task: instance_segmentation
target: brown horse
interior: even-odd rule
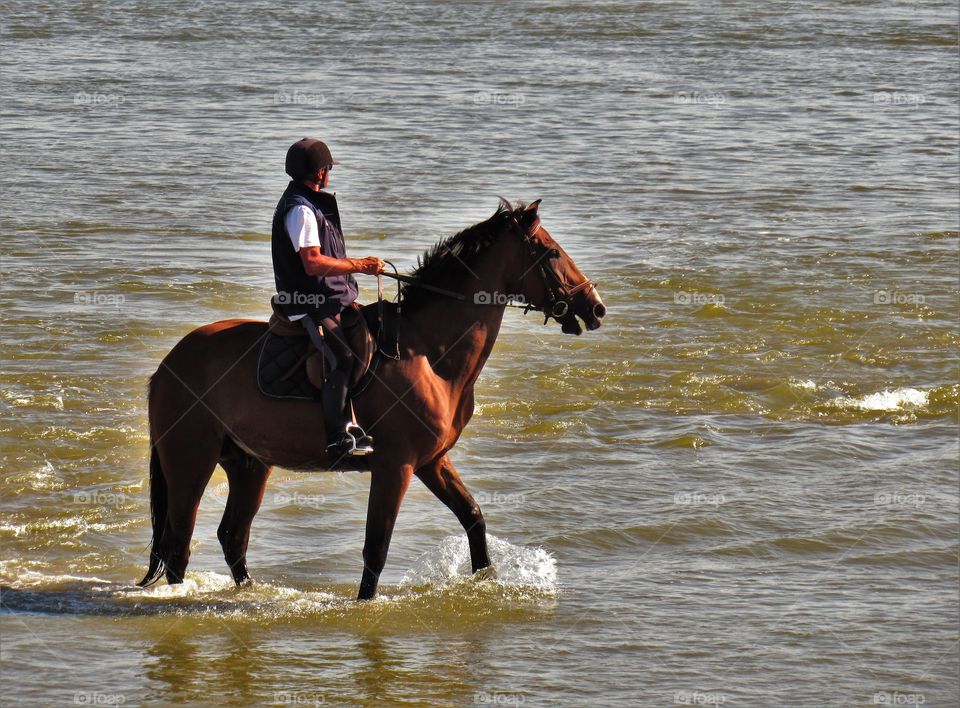
[[[606,311],[594,287],[539,222],[538,202],[514,207],[504,200],[492,217],[436,245],[423,258],[403,291],[399,361],[384,359],[373,382],[353,401],[358,420],[374,438],[376,451],[367,458],[371,475],[359,599],[373,598],[385,562],[396,516],[414,474],[457,516],[468,536],[473,573],[490,565],[483,515],[447,456],[474,412],[474,385],[494,345],[509,295],[560,321],[564,332],[581,334],[580,318],[590,330],[599,327]],[[286,401],[264,397],[256,383],[257,354],[268,324],[249,320],[227,320],[203,326],[184,337],[162,361],[149,386],[150,457],[150,495],[153,537],[149,568],[140,585],[148,586],[165,574],[169,583],[182,583],[190,552],[189,546],[201,497],[218,461],[226,472],[230,491],[217,535],[236,583],[250,581],[245,560],[250,530],[273,465],[304,472],[329,468],[321,406],[310,401]]]

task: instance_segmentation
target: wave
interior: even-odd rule
[[[3,390],[0,394],[5,402],[12,407],[35,407],[63,411],[64,407],[63,392],[56,393],[44,392],[32,393],[18,392]]]
[[[838,424],[853,422],[889,420],[898,424],[955,415],[960,398],[960,385],[953,384],[926,386],[888,384],[884,387],[865,387],[851,382],[817,381],[804,377],[791,376],[783,378],[760,372],[728,374],[680,373],[671,376],[666,389],[650,389],[659,396],[656,402],[685,411],[694,410],[719,411],[733,413],[749,412],[778,419],[815,418],[827,423]]]
[[[45,531],[63,531],[70,530],[75,538],[92,531],[97,532],[103,532],[116,531],[142,522],[137,519],[129,519],[110,522],[101,522],[91,521],[80,516],[71,516],[57,519],[48,519],[31,521],[23,523],[0,523],[0,533],[5,533],[17,537],[28,535],[35,535]]]
[[[735,536],[738,532],[736,526],[730,519],[713,513],[723,502],[724,495],[720,493],[699,494],[693,492],[665,498],[665,503],[676,504],[689,504],[701,500],[705,503],[697,512],[657,523],[632,525],[619,527],[587,527],[572,533],[555,536],[550,539],[550,545],[558,547],[587,548],[608,551],[617,550],[644,549],[658,545],[669,546]]]
[[[867,411],[894,411],[909,407],[926,407],[929,399],[929,392],[914,388],[903,387],[894,389],[885,389],[881,391],[859,397],[842,397],[832,402],[839,407],[854,408]]]

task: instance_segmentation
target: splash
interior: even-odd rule
[[[52,573],[40,563],[0,562],[0,584],[3,588],[5,608],[16,611],[125,616],[142,615],[218,616],[258,622],[323,617],[325,622],[356,626],[366,623],[408,625],[410,611],[429,615],[451,613],[450,622],[493,617],[504,619],[510,611],[522,613],[555,599],[558,589],[556,560],[543,548],[527,548],[488,536],[488,545],[496,573],[471,574],[466,536],[458,535],[445,538],[438,547],[420,557],[398,586],[382,585],[377,599],[370,603],[355,603],[356,586],[352,583],[329,585],[322,588],[293,588],[281,582],[260,580],[238,588],[228,574],[209,571],[188,572],[183,582],[172,586],[162,582],[144,589],[125,583],[92,576]]]
[[[229,575],[206,571],[188,573],[182,583],[170,585],[162,583],[137,591],[144,600],[153,600],[176,599],[222,593],[235,587],[235,583]],[[102,590],[113,591],[110,587]]]
[[[558,590],[556,559],[544,549],[518,546],[488,534],[487,541],[492,563],[495,569],[495,577],[480,575],[500,586],[551,594]],[[404,576],[400,584],[402,590],[427,585],[443,588],[467,580],[472,580],[468,542],[464,534],[446,537],[437,548],[422,555]]]

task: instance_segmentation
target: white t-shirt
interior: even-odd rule
[[[319,232],[319,226],[314,212],[304,205],[298,205],[291,208],[285,216],[284,224],[296,252],[305,247],[320,247]],[[298,321],[306,315],[290,315],[289,321]]]
[[[285,226],[296,252],[305,247],[320,246],[318,222],[313,211],[304,205],[296,205],[289,210],[285,217]]]

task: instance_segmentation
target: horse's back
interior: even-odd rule
[[[212,384],[211,376],[218,377],[226,370],[237,366],[243,360],[251,357],[255,359],[258,353],[257,342],[261,341],[268,330],[267,322],[247,319],[228,319],[204,325],[193,330],[183,337],[165,356],[151,380],[151,391],[163,379],[172,378],[192,388],[192,384],[202,385],[204,381]]]
[[[267,329],[267,322],[256,320],[234,318],[210,323],[197,328],[188,333],[181,342],[191,338],[202,338],[223,335],[227,336],[234,335],[244,336],[252,333],[261,334]]]

